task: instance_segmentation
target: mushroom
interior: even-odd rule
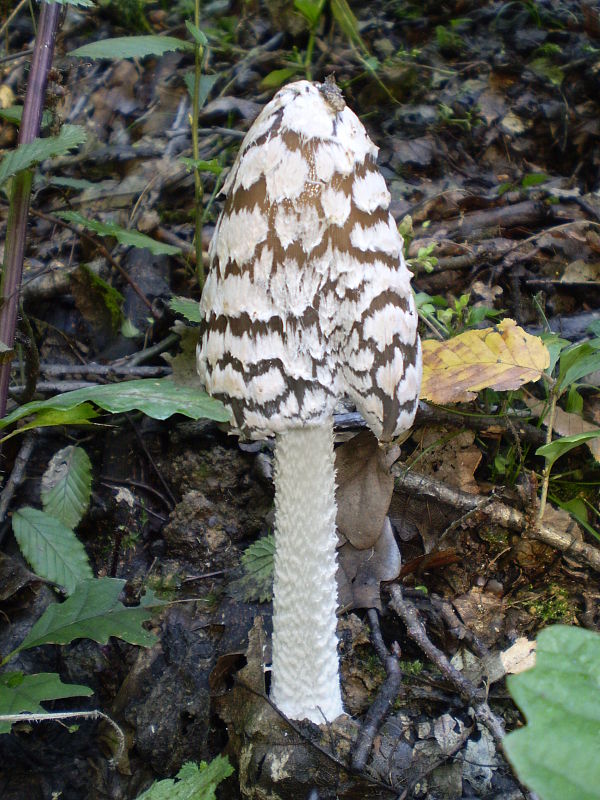
[[[343,714],[336,635],[336,512],[332,414],[337,401],[344,396],[353,401],[379,440],[391,440],[414,422],[422,371],[416,311],[396,223],[389,212],[390,194],[376,164],[377,151],[358,118],[347,106],[333,78],[321,84],[301,81],[283,87],[260,113],[245,138],[223,190],[227,198],[210,246],[211,266],[200,304],[204,317],[198,349],[198,371],[205,389],[231,409],[232,431],[252,440],[275,436],[275,556],[271,700],[290,718],[323,723]]]

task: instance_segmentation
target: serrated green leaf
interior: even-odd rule
[[[200,310],[200,305],[198,301],[183,297],[175,296],[169,302],[170,308],[176,313],[180,314],[190,321],[198,323],[202,321],[203,316]]]
[[[38,138],[29,143],[20,145],[5,156],[0,163],[0,184],[21,170],[27,169],[46,159],[64,154],[83,143],[86,138],[85,130],[81,126],[63,125],[58,137]]]
[[[46,180],[47,185],[69,188],[76,190],[80,190],[93,189],[97,185],[93,182],[85,179],[80,179],[57,176],[49,176]]]
[[[159,242],[144,234],[137,231],[128,230],[112,223],[105,223],[95,220],[91,220],[75,211],[56,212],[60,218],[72,223],[81,225],[85,228],[94,232],[101,236],[112,236],[121,244],[150,250],[154,255],[164,254],[169,255],[180,253],[180,248]]]
[[[507,679],[509,691],[527,718],[527,726],[507,735],[503,741],[503,748],[521,780],[543,800],[600,800],[600,763],[599,752],[600,728],[600,637],[597,633],[573,627],[556,625],[543,630],[538,637],[536,667]]]
[[[201,74],[198,86],[198,106],[200,110],[205,104],[209,94],[218,79],[218,75]],[[184,75],[184,80],[190,96],[193,100],[195,81],[195,76],[194,72],[189,72]]]
[[[13,532],[23,554],[38,575],[63,587],[68,594],[72,593],[79,582],[92,577],[93,575],[85,549],[72,530],[59,520],[47,513],[31,507],[24,507],[14,512],[12,519]]]
[[[563,437],[540,447],[536,451],[536,455],[543,456],[551,468],[556,460],[571,450],[590,440],[600,437],[600,430],[596,431],[590,431]]]
[[[208,764],[204,762],[197,763],[189,762],[183,764],[175,779],[167,779],[155,782],[150,788],[138,796],[137,800],[215,800],[216,796],[215,791],[218,785],[234,772],[226,756],[218,756]]]
[[[68,55],[78,57],[104,59],[114,59],[143,58],[150,55],[160,56],[166,52],[180,50],[189,50],[194,47],[190,43],[174,37],[150,35],[132,36],[111,38],[94,42],[71,51]]]
[[[93,694],[93,690],[86,686],[74,684],[66,684],[61,681],[59,675],[55,673],[42,673],[26,675],[20,672],[6,672],[0,674],[0,715],[12,715],[26,712],[37,713],[45,711],[39,704],[45,701],[81,696],[87,697]],[[0,733],[9,733],[13,723],[0,721]]]
[[[234,597],[247,602],[267,602],[272,598],[275,542],[273,534],[260,539],[248,547],[242,555],[241,561],[243,573],[241,577],[231,582],[229,586],[229,593]]]
[[[90,460],[85,450],[80,447],[70,445],[57,452],[51,460],[42,478],[41,494],[44,511],[63,522],[68,528],[73,529],[78,525],[88,508],[91,494],[92,477]]]
[[[54,409],[64,412],[74,409],[81,404],[92,402],[108,412],[117,413],[138,410],[153,418],[162,420],[178,413],[193,419],[205,418],[223,422],[230,421],[229,413],[220,401],[195,388],[178,385],[168,379],[141,379],[126,382],[93,386],[67,392],[42,401],[34,401],[19,407],[0,420],[0,430],[28,415]]]
[[[111,635],[135,645],[152,646],[156,641],[156,637],[142,627],[142,623],[149,620],[152,615],[147,606],[125,607],[118,599],[126,581],[112,578],[101,578],[81,581],[71,596],[63,603],[50,605],[15,652],[46,644],[67,644],[78,638],[88,638],[101,644],[106,644]]]

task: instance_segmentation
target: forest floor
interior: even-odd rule
[[[542,536],[537,514],[545,461],[534,453],[546,440],[547,393],[541,381],[516,392],[481,391],[471,402],[445,406],[423,403],[393,471],[394,485],[365,500],[368,514],[388,513],[394,546],[402,551],[402,572],[389,576],[391,555],[374,564],[355,555],[342,559],[339,632],[346,724],[322,731],[311,725],[291,725],[264,701],[263,636],[270,631],[269,569],[273,498],[270,443],[243,445],[215,421],[175,415],[161,421],[134,411],[97,417],[93,425],[47,426],[3,443],[2,466],[6,480],[18,469],[24,479],[16,491],[9,487],[0,527],[0,655],[13,651],[59,594],[29,571],[12,532],[11,515],[22,506],[40,507],[41,479],[55,453],[72,444],[84,448],[92,464],[92,502],[77,531],[96,576],[126,579],[126,605],[150,589],[166,602],[148,623],[158,642],[145,649],[112,637],[105,645],[88,639],[20,651],[9,669],[60,674],[63,681],[92,687],[93,696],[45,703],[47,710],[101,709],[125,731],[125,751],[114,765],[114,737],[105,721],[81,720],[75,729],[47,721],[0,736],[0,797],[4,800],[134,800],[155,779],[173,776],[184,762],[227,754],[236,771],[217,791],[222,798],[516,798],[531,797],[517,780],[498,745],[502,733],[525,722],[506,688],[505,675],[531,664],[532,641],[553,622],[600,630],[599,440],[571,451],[551,472]],[[308,76],[320,81],[332,72],[378,148],[424,321],[421,336],[445,340],[509,317],[531,334],[551,331],[573,344],[600,335],[600,13],[598,4],[572,0],[528,2],[349,2],[357,19],[339,16],[344,4],[324,2],[311,27],[289,0],[205,2],[199,25],[208,38],[198,157],[209,163],[202,175],[204,259],[222,201],[217,192],[250,124],[282,82]],[[194,387],[193,355],[198,328],[169,305],[173,296],[199,300],[194,233],[194,176],[180,158],[192,156],[189,81],[194,55],[185,49],[140,59],[97,59],[68,56],[73,49],[109,37],[155,33],[186,39],[194,4],[104,0],[95,8],[69,7],[59,37],[48,101],[50,134],[62,123],[84,126],[88,140],[77,152],[43,162],[36,174],[25,262],[20,362],[14,369],[15,397],[28,385],[37,399],[118,381],[169,376]],[[34,35],[29,5],[23,2],[1,32],[0,105],[5,108],[23,102]],[[570,383],[558,404],[554,433],[561,436],[600,426],[600,371]],[[59,216],[65,212],[139,231],[179,250],[176,255],[153,254]],[[351,409],[335,418],[346,461],[372,459],[372,443]],[[392,708],[381,729],[352,744],[374,701]],[[0,154],[16,146],[16,126],[0,119]],[[242,553],[264,537],[263,547],[245,558],[256,579],[242,571]],[[0,198],[0,230],[3,237],[9,205]],[[36,368],[26,363],[33,339],[40,360]],[[0,2],[0,26],[12,10]]]

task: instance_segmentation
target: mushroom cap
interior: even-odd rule
[[[223,190],[227,197],[210,246],[211,265],[200,304],[204,317],[198,349],[198,372],[205,389],[231,409],[234,431],[250,438],[262,438],[308,424],[319,424],[331,415],[339,397],[349,396],[379,439],[390,439],[411,426],[416,410],[421,377],[421,353],[417,330],[417,315],[402,251],[403,242],[389,209],[390,195],[376,164],[377,150],[356,115],[346,106],[339,90],[330,80],[320,85],[301,81],[285,86],[261,112],[247,134]]]

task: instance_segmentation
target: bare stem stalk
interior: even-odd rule
[[[32,181],[31,170],[23,170],[13,178],[0,292],[2,299],[0,309],[0,342],[11,350],[14,343],[26,237],[26,231]],[[49,71],[52,63],[57,31],[63,6],[59,4],[42,2],[36,39],[19,133],[18,144],[25,144],[34,140],[39,134]],[[5,416],[10,376],[10,360],[0,366],[0,417]]]

